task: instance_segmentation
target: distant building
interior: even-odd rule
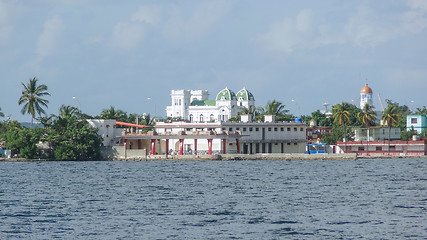
[[[171,90],[171,106],[167,106],[166,110],[167,114],[167,117],[174,118],[179,118],[188,121],[197,123],[226,121],[230,118],[236,116],[243,108],[255,107],[255,99],[252,93],[244,88],[239,91],[235,94],[232,90],[226,88],[217,93],[215,100],[209,100],[209,94],[207,90]]]
[[[365,86],[361,89],[360,94],[360,109],[364,109],[362,108],[367,104],[373,106],[373,93],[372,89],[367,85],[369,84],[365,84]]]
[[[427,115],[407,115],[406,124],[407,130],[409,131],[413,128],[417,134],[419,134],[425,130],[427,126]]]
[[[390,140],[400,140],[401,135],[401,131],[399,127],[392,127],[391,129],[387,127],[375,126],[369,128],[369,141],[381,141],[388,140],[389,138],[389,130],[390,132]],[[367,130],[366,128],[356,127],[351,128],[354,132],[354,140],[357,141],[366,141],[367,135]]]
[[[390,143],[387,141],[373,141],[368,143],[367,145],[365,141],[338,142],[335,150],[336,153],[355,153],[358,155],[368,155],[372,156],[379,155],[405,156],[414,156],[427,155],[427,138],[419,141],[391,141]]]

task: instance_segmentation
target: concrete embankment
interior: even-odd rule
[[[237,160],[356,160],[357,158],[356,154],[350,153],[348,154],[311,154],[313,155],[305,154],[250,154],[252,155],[244,154],[228,154],[206,155],[170,155],[166,157],[165,155],[149,155],[144,158],[138,158],[116,159],[116,161],[156,161],[160,160],[181,161],[189,161],[220,160],[224,161]]]

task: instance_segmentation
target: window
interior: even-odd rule
[[[411,118],[411,122],[412,124],[416,124],[417,122],[417,118]]]
[[[284,128],[282,126],[280,131],[284,131]]]
[[[297,130],[297,128],[295,126],[294,129],[295,133]]]
[[[236,130],[237,131],[241,129],[237,127]]]
[[[222,128],[223,131],[227,130],[225,129],[227,128]]]
[[[299,144],[298,143],[294,143],[295,146]]]
[[[214,120],[214,115],[212,113],[210,116],[210,121],[214,121],[215,119]]]
[[[303,128],[301,126],[300,131],[303,131]]]
[[[250,126],[249,131],[252,132],[253,130],[252,126],[251,128]]]
[[[255,131],[259,131],[259,128],[256,128]]]
[[[289,142],[287,144],[288,146],[291,145]]]
[[[246,128],[243,128],[243,131],[246,131]]]
[[[277,132],[278,130],[277,126],[276,128],[275,126],[274,131]]]
[[[203,114],[201,114],[199,120],[200,118],[200,122],[204,122],[204,118]]]
[[[191,113],[189,117],[190,122],[193,122],[193,115]]]
[[[290,131],[290,127],[289,128],[288,126],[287,131]]]
[[[230,126],[229,131],[232,131],[232,128]]]
[[[358,151],[364,151],[364,147],[358,147]]]
[[[396,150],[396,146],[390,146],[390,151],[395,151]]]
[[[269,126],[268,131],[271,131],[271,127],[270,128]]]
[[[380,146],[376,146],[376,151],[382,151],[382,147]]]

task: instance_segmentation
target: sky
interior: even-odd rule
[[[383,102],[388,99],[413,108],[427,105],[427,1],[417,0],[300,0],[268,0],[264,1],[246,0],[185,0],[122,1],[110,0],[0,0],[0,107],[3,113],[18,121],[31,121],[31,116],[21,114],[18,101],[24,85],[33,77],[40,79],[38,83],[47,85],[50,93],[47,114],[57,114],[62,104],[78,107],[85,113],[95,116],[111,106],[129,113],[155,113],[158,117],[166,115],[166,106],[171,105],[170,90],[209,90],[211,100],[225,87],[237,92],[244,87],[254,94],[257,106],[264,106],[270,100],[281,101],[294,115],[309,114],[318,109],[324,110],[323,103],[335,104],[343,102],[358,103],[360,89],[367,83],[373,89],[375,110],[381,110],[378,93]]]

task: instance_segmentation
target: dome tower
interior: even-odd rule
[[[360,94],[360,109],[364,109],[363,108],[366,104],[373,105],[373,100],[372,95],[373,97],[373,93],[372,89],[367,85],[369,84],[365,84],[365,86],[361,89]]]

